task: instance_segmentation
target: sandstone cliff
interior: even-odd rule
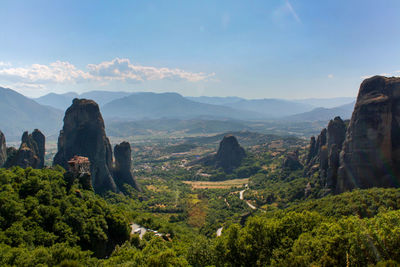
[[[357,188],[384,187],[400,187],[400,78],[388,78],[380,76],[376,76],[365,80],[361,85],[354,111],[346,135],[346,137],[340,157],[340,167],[338,173],[337,191],[341,192]]]
[[[22,168],[32,167],[33,168],[44,168],[45,141],[45,137],[39,130],[35,129],[33,133],[29,134],[28,132],[24,132],[21,139],[21,144],[18,150],[12,149],[7,153],[9,154],[6,162],[4,165],[5,167],[18,166]]]
[[[100,193],[110,190],[117,193],[117,187],[112,176],[112,150],[109,140],[106,136],[104,122],[97,103],[91,100],[81,99],[74,99],[72,104],[66,111],[64,119],[64,125],[58,139],[58,151],[54,158],[53,165],[59,164],[66,169],[68,168],[68,161],[76,155],[87,157],[91,161],[90,170],[92,178],[92,182],[95,192]]]
[[[345,138],[346,128],[345,122],[339,117],[336,117],[329,122],[328,127],[323,129],[315,142],[315,137],[311,137],[310,145],[306,163],[305,174],[309,176],[318,171],[319,173],[320,182],[323,188],[330,190],[335,190],[337,182],[337,174],[339,166],[339,155]]]
[[[114,149],[115,164],[114,171],[114,179],[117,185],[121,191],[124,191],[124,184],[127,184],[140,191],[139,185],[133,176],[131,170],[131,145],[127,142],[123,142],[120,144],[115,146]]]
[[[226,135],[220,143],[218,151],[215,157],[215,164],[217,168],[222,168],[226,172],[230,172],[241,164],[242,160],[246,155],[245,151],[239,144],[236,138],[232,135]]]

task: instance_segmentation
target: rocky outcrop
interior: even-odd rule
[[[7,147],[7,159],[5,163],[4,162],[4,167],[6,167],[7,168],[12,166],[11,164],[14,160],[14,159],[17,154],[18,150],[16,148],[12,147]]]
[[[285,157],[284,161],[283,162],[283,167],[285,170],[294,171],[298,170],[303,168],[303,166],[300,162],[298,156],[299,155],[295,152],[288,152]]]
[[[355,107],[346,135],[346,137],[340,157],[340,165],[338,173],[337,192],[347,191],[356,188],[385,187],[400,187],[400,78],[388,78],[380,76],[376,76],[365,80],[361,85]]]
[[[37,129],[36,129],[32,132],[31,136],[32,140],[36,143],[36,149],[37,147],[36,154],[39,160],[38,168],[42,168],[44,167],[45,159],[45,137],[43,133]]]
[[[325,186],[328,188],[335,190],[337,182],[337,176],[339,165],[339,155],[342,148],[342,145],[345,139],[346,131],[346,125],[344,121],[339,117],[335,117],[334,119],[329,122],[327,129],[327,144],[328,154]]]
[[[345,138],[346,128],[345,122],[339,117],[336,117],[330,121],[327,128],[323,129],[315,142],[315,137],[311,137],[310,146],[306,162],[305,174],[310,176],[318,170],[321,185],[326,189],[334,191],[337,183],[337,176],[339,165],[339,155]]]
[[[215,157],[215,165],[217,168],[221,168],[226,172],[230,172],[239,166],[246,155],[245,151],[239,144],[235,136],[231,135],[226,135],[220,143],[218,151]]]
[[[314,136],[312,136],[310,140],[310,143],[308,152],[306,162],[306,164],[309,164],[310,162],[317,154],[316,140]]]
[[[310,144],[306,161],[305,170],[304,169],[305,175],[310,176],[314,173],[320,169],[321,165],[324,165],[324,161],[321,162],[320,157],[321,150],[323,150],[323,147],[326,146],[326,139],[327,131],[325,127],[317,137],[317,139],[316,140],[314,136],[311,137]]]
[[[112,176],[112,151],[109,139],[106,137],[104,122],[98,105],[94,101],[85,99],[74,99],[72,104],[67,110],[64,119],[64,125],[58,139],[58,151],[54,158],[53,165],[60,165],[66,169],[68,168],[68,161],[76,155],[86,157],[91,161],[90,169],[94,190],[98,193],[102,193],[110,190],[117,193],[117,187]]]
[[[0,167],[2,167],[5,163],[7,159],[7,153],[6,142],[4,134],[0,131]]]
[[[127,184],[140,191],[140,188],[131,171],[131,145],[127,142],[123,142],[120,144],[115,146],[114,149],[115,166],[114,171],[114,179],[118,188],[122,191],[124,191],[124,184]]]
[[[44,168],[45,141],[45,137],[39,130],[35,129],[33,133],[29,134],[28,132],[24,132],[21,139],[21,145],[17,151],[13,150],[7,151],[9,155],[5,164],[5,167],[18,166],[22,168],[32,167],[33,168]]]

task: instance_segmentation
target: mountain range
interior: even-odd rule
[[[61,129],[62,121],[63,111],[54,108],[49,106],[42,105],[10,89],[0,87],[0,130],[6,135],[7,139],[19,139],[24,131],[31,131],[36,128],[37,128],[46,134],[52,134]]]
[[[203,121],[207,120],[218,121],[254,121],[277,120],[297,122],[308,121],[326,121],[336,116],[340,116],[344,119],[350,119],[354,104],[354,98],[341,98],[321,99],[319,107],[317,99],[288,100],[280,99],[247,99],[236,97],[185,97],[176,93],[158,93],[142,92],[136,93],[101,91],[92,91],[80,94],[72,92],[61,94],[51,93],[35,99],[28,98],[10,89],[0,88],[0,129],[10,138],[19,138],[23,131],[39,128],[47,135],[55,134],[61,129],[62,117],[65,111],[71,104],[74,98],[85,98],[94,100],[98,103],[106,123],[117,122],[126,122],[146,120],[192,120]],[[194,125],[192,122],[187,125]],[[331,107],[335,104],[339,106]],[[220,127],[225,127],[222,123]]]

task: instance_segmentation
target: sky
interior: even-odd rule
[[[400,76],[400,0],[258,0],[138,1],[72,1],[37,0],[33,1],[1,0],[0,17],[0,86],[10,88],[30,97],[37,97],[48,93],[81,92],[94,90],[125,91],[177,92],[186,96],[237,96],[247,98],[284,98],[288,99],[356,96],[362,80],[373,75]]]

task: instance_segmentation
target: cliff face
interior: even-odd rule
[[[215,157],[216,167],[224,169],[225,172],[230,172],[241,164],[242,160],[246,155],[244,150],[239,144],[235,136],[230,135],[226,135],[220,143],[218,151]]]
[[[18,150],[10,150],[7,160],[4,167],[18,166],[22,168],[32,167],[33,168],[44,168],[45,141],[45,137],[39,130],[35,129],[33,133],[29,134],[28,132],[24,132],[21,139],[21,144]]]
[[[115,164],[114,173],[114,178],[116,183],[120,190],[124,191],[123,185],[126,184],[130,185],[134,188],[140,191],[140,188],[132,174],[131,169],[131,145],[127,142],[123,142],[120,144],[115,146],[114,149]]]
[[[338,193],[351,190],[355,188],[388,187],[400,187],[400,78],[388,78],[380,76],[376,76],[366,80],[361,84],[357,100],[352,117],[348,126],[338,117],[330,121],[327,130],[323,130],[317,140],[311,138],[309,153],[306,162],[306,174],[310,175],[319,170],[319,176],[324,187]]]
[[[361,84],[357,100],[340,157],[340,164],[337,187],[337,191],[341,192],[357,188],[384,187],[400,187],[400,78],[388,78],[379,76],[375,76],[366,80]]]
[[[6,142],[4,134],[0,131],[0,167],[2,167],[6,161],[7,159],[7,153]]]
[[[343,120],[339,117],[336,117],[328,123],[328,127],[323,129],[315,142],[315,137],[311,137],[310,146],[306,163],[305,173],[310,176],[318,170],[321,184],[325,189],[336,191],[337,176],[339,165],[339,155],[345,138],[346,126]]]
[[[44,167],[45,157],[45,137],[42,132],[37,129],[36,129],[32,132],[31,137],[32,139],[36,144],[37,149],[36,154],[39,160],[38,168],[42,168]]]
[[[53,165],[58,164],[68,169],[68,161],[76,155],[89,158],[91,163],[90,168],[92,177],[92,181],[95,192],[100,193],[110,190],[116,193],[117,187],[112,176],[112,151],[110,143],[105,132],[104,122],[97,103],[91,100],[81,99],[74,99],[72,104],[66,111],[64,119],[64,125],[58,139],[58,151],[54,158]]]

